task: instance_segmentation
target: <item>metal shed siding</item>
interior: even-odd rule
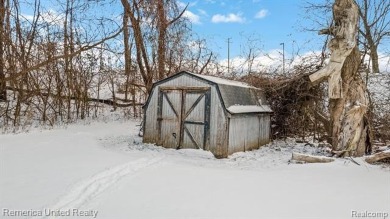
[[[222,158],[228,156],[228,129],[227,118],[225,112],[222,107],[222,103],[220,102],[219,97],[217,93],[215,87],[212,93],[212,100],[215,99],[211,102],[211,106],[210,129],[210,146],[209,150],[217,157]]]
[[[270,114],[253,114],[251,115],[234,115],[230,118],[229,125],[229,139],[228,154],[232,154],[236,152],[243,151],[247,151],[257,149],[262,145],[269,143],[269,128]]]
[[[209,78],[186,72],[182,72],[156,83],[152,91],[145,107],[144,124],[144,142],[175,148],[180,144],[181,148],[196,146],[211,151],[217,158],[223,158],[235,152],[257,149],[262,145],[269,143],[270,139],[270,114],[267,112],[260,113],[251,112],[234,114],[225,108],[236,105],[249,106],[256,106],[260,103],[266,105],[266,100],[260,89],[256,89],[222,81],[217,78]],[[181,138],[177,138],[172,133],[177,133]],[[202,137],[206,135],[206,140]]]
[[[225,111],[224,110],[215,85],[206,82],[191,75],[183,74],[178,77],[173,78],[155,87],[152,92],[147,108],[145,109],[144,140],[145,143],[156,143],[162,145],[159,141],[159,135],[157,115],[158,109],[158,103],[159,89],[165,87],[210,87],[211,92],[210,93],[210,124],[209,130],[210,130],[208,143],[205,147],[205,149],[210,151],[217,156],[223,157],[227,157],[227,136],[226,132],[227,128]]]
[[[178,77],[172,78],[172,79],[167,81],[160,85],[158,86],[169,86],[186,87],[184,86],[193,87],[197,87],[195,86],[202,87],[210,87],[210,84],[209,84],[194,77],[192,77],[186,74],[183,74]]]
[[[150,98],[147,109],[146,107],[145,109],[144,116],[144,125],[143,142],[146,143],[155,143],[159,141],[158,137],[159,137],[158,133],[157,124],[157,118],[158,98],[158,92],[159,94],[158,88],[154,89],[153,88]]]
[[[268,114],[261,114],[259,117],[260,121],[260,125],[259,142],[260,146],[263,145],[268,144],[270,141],[270,121],[270,115]]]
[[[229,124],[229,154],[241,151],[246,151],[255,149],[259,147],[259,136],[260,128],[259,119],[257,115],[243,115],[239,116],[231,116]]]

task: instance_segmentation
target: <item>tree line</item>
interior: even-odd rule
[[[206,39],[199,38],[191,29],[191,22],[183,16],[188,7],[180,7],[177,0],[156,1],[152,0],[90,1],[64,0],[35,1],[15,0],[0,0],[0,126],[5,127],[17,127],[35,123],[47,125],[71,122],[89,117],[98,117],[104,110],[103,105],[111,105],[113,110],[119,107],[125,107],[127,115],[134,117],[141,116],[140,106],[148,95],[154,82],[169,76],[183,69],[202,74],[226,73],[226,66],[221,65],[216,54],[208,48]],[[329,55],[325,50],[311,61],[303,59],[283,76],[256,68],[254,61],[259,54],[254,36],[250,36],[243,56],[246,61],[240,69],[232,69],[232,74],[227,76],[237,80],[246,80],[257,86],[270,87],[268,94],[280,114],[276,113],[274,119],[278,126],[278,133],[283,135],[304,133],[308,130],[315,133],[329,129],[329,110],[326,100],[326,88],[321,85],[309,88],[306,81],[300,75],[307,75],[324,66]],[[390,2],[379,0],[357,0],[359,11],[358,37],[361,65],[360,70],[366,74],[366,85],[372,72],[380,72],[378,50],[390,37]],[[332,0],[325,0],[319,3],[306,2],[307,17],[313,21],[313,25],[305,29],[332,33]],[[285,121],[302,122],[298,129],[290,129]],[[285,85],[300,82],[293,87]],[[245,67],[249,76],[239,77],[246,74]],[[283,91],[275,89],[280,85]],[[381,119],[375,113],[374,118]],[[320,126],[313,120],[320,121]]]
[[[148,94],[154,81],[168,76],[183,68],[200,73],[206,71],[208,64],[217,59],[205,45],[203,40],[192,34],[189,20],[183,17],[186,8],[180,8],[176,0],[160,1],[143,0],[101,1],[89,1],[63,0],[42,1],[2,0],[0,4],[0,38],[0,113],[2,126],[19,126],[34,121],[39,123],[52,125],[58,122],[70,122],[92,116],[98,116],[100,104],[108,104],[114,107],[128,107],[133,117],[140,114],[139,106]],[[123,8],[117,14],[103,13],[96,13],[113,8]],[[48,8],[54,5],[58,6],[55,10]]]

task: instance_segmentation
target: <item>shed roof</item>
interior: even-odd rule
[[[218,84],[225,85],[235,86],[239,87],[250,88],[256,88],[254,87],[249,85],[243,82],[235,81],[222,78],[208,75],[204,75],[187,72],[188,73],[207,80]]]
[[[268,113],[272,112],[272,111],[265,98],[265,96],[261,90],[246,83],[237,81],[230,80],[212,76],[198,74],[187,72],[188,73],[195,76],[214,83],[218,86],[219,91],[225,107],[229,112],[233,114],[244,113]]]
[[[166,81],[184,74],[188,75],[215,85],[222,100],[223,105],[228,112],[232,114],[251,113],[271,113],[272,111],[270,107],[267,103],[264,93],[259,89],[242,82],[235,81],[221,78],[213,76],[204,75],[193,73],[186,71],[182,71],[172,76],[157,82],[152,86],[154,87],[165,82]],[[147,106],[149,99],[146,104]]]

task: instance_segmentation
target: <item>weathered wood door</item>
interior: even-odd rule
[[[169,88],[161,87],[159,94],[158,121],[159,119],[159,144],[165,147],[172,148],[184,148],[205,149],[207,143],[209,132],[210,104],[210,88]]]

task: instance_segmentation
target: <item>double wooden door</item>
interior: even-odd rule
[[[206,149],[209,132],[210,108],[210,88],[168,88],[160,87],[159,93],[158,114],[158,126],[160,145],[170,148],[183,148]]]

